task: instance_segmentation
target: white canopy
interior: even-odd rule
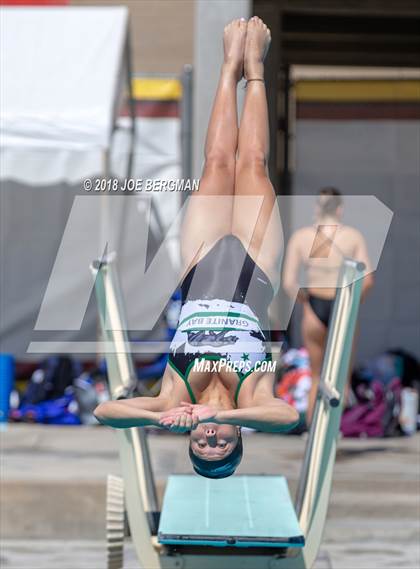
[[[128,10],[124,7],[56,7],[20,8],[2,7],[1,12],[1,63],[1,126],[2,178],[17,180],[31,184],[48,184],[63,180],[73,182],[82,177],[102,172],[102,152],[110,147],[116,107],[122,90],[125,69],[124,52],[127,34]]]

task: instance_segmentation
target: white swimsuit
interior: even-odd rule
[[[239,239],[231,235],[226,235],[218,241],[206,255],[190,271],[181,284],[182,306],[176,333],[170,345],[169,364],[184,381],[193,402],[194,395],[187,378],[193,366],[204,360],[220,360],[220,372],[225,363],[227,370],[236,372],[239,379],[238,387],[235,397],[236,401],[243,381],[262,361],[271,360],[271,354],[267,352],[268,316],[268,306],[273,297],[273,290],[268,278],[247,253]]]
[[[170,346],[170,351],[176,363],[180,354],[188,357],[188,364],[193,360],[212,355],[229,363],[231,369],[241,375],[247,375],[254,369],[256,364],[267,359],[265,337],[260,327],[258,319],[249,306],[244,304],[220,299],[211,299],[207,300],[190,300],[183,305],[180,315],[178,327]]]

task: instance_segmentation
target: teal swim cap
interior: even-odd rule
[[[225,478],[232,475],[241,461],[242,460],[243,452],[242,438],[239,433],[237,444],[230,454],[220,460],[211,461],[203,459],[194,454],[191,444],[189,448],[189,455],[194,469],[196,473],[207,478],[218,479]]]

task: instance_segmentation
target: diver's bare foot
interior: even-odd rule
[[[263,79],[264,75],[264,66],[263,62],[268,50],[271,40],[271,34],[269,29],[259,17],[255,16],[248,21],[244,61],[244,75],[246,79],[254,79],[256,78]]]
[[[224,29],[223,43],[224,47],[224,70],[232,73],[237,81],[239,81],[243,74],[243,67],[246,35],[247,31],[247,22],[244,18],[234,20],[227,25]]]

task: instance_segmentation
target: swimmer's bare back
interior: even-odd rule
[[[363,262],[366,266],[367,274],[371,269],[370,262],[365,241],[361,233],[353,227],[331,222],[332,223],[315,226],[308,226],[296,231],[290,239],[287,247],[283,278],[283,284],[286,292],[293,292],[301,285],[298,281],[299,270],[303,265],[306,275],[304,284],[309,293],[319,298],[334,299],[336,292],[336,288],[339,272],[344,258],[351,258]]]

